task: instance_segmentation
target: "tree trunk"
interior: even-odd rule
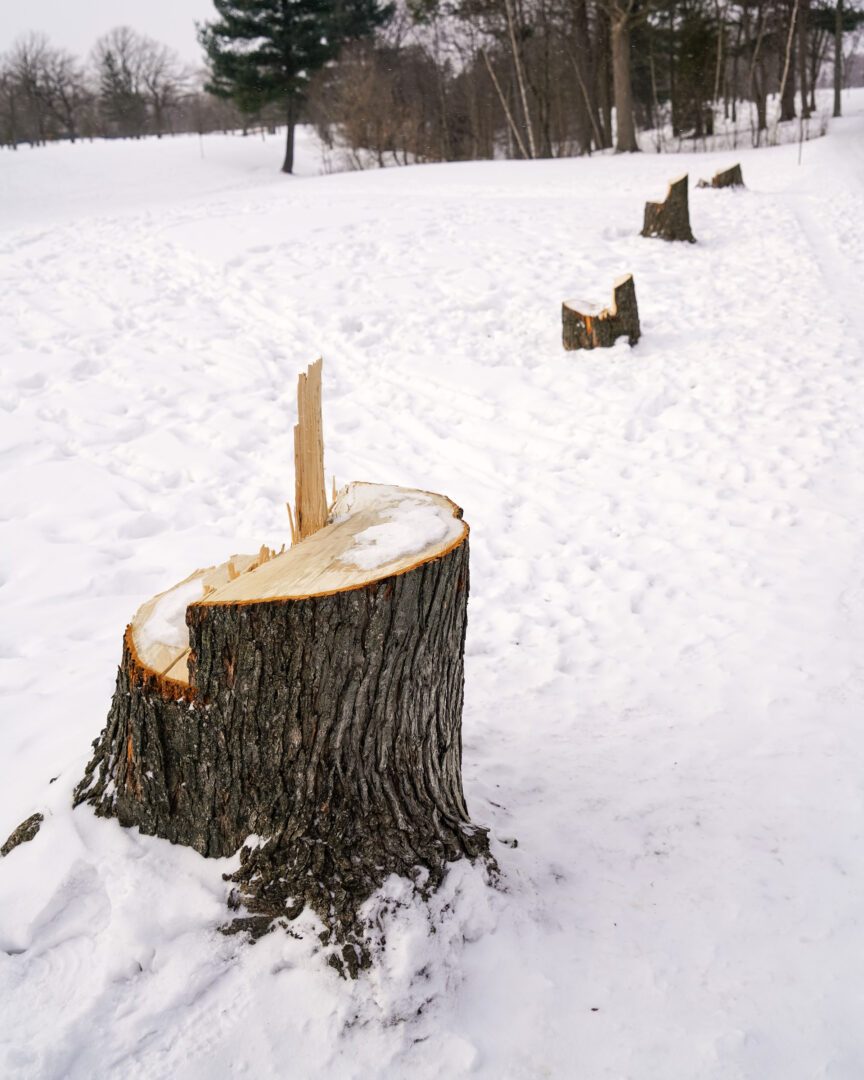
[[[739,60],[741,53],[741,43],[743,31],[743,26],[741,21],[739,21],[736,33],[736,43],[732,61],[731,92],[731,118],[734,126],[737,122],[737,103],[739,91]]]
[[[596,149],[602,149],[604,144],[598,120],[598,112],[594,90],[595,85],[594,66],[592,61],[590,33],[586,4],[585,0],[575,0],[573,11],[575,56],[572,60],[574,67],[584,110],[580,109],[580,115],[582,119],[580,136],[584,146],[590,148],[590,141],[593,134]],[[590,124],[590,133],[586,129]]]
[[[815,88],[827,53],[827,46],[830,36],[826,31],[812,27],[809,34],[808,61],[808,80],[811,116],[816,110]]]
[[[715,10],[717,22],[717,56],[712,104],[715,105],[719,102],[721,86],[721,75],[725,58],[723,49],[725,34],[725,23],[726,13],[725,9],[721,9],[720,0],[715,0]],[[724,119],[727,114],[724,103]]]
[[[617,120],[617,129],[616,152],[637,152],[639,148],[636,140],[630,71],[630,19],[629,8],[625,10],[615,6],[611,18],[611,49],[612,53],[614,96]]]
[[[504,0],[514,63],[528,138],[528,144],[531,158],[536,159],[537,153],[532,120],[528,102],[524,76],[520,54],[515,33],[514,18],[511,0]]]
[[[765,28],[764,12],[761,6],[757,9],[756,32],[756,39],[750,61],[747,88],[748,97],[756,104],[757,116],[757,126],[753,142],[755,146],[759,146],[761,133],[767,126],[767,99],[766,80],[764,66],[764,59],[760,52],[763,40]],[[748,9],[746,5],[743,9],[743,18],[747,25],[744,34],[745,39],[750,39]]]
[[[612,133],[612,103],[610,97],[610,59],[611,49],[609,16],[600,6],[597,11],[597,29],[594,55],[597,59],[593,66],[595,78],[596,96],[602,120],[603,148],[609,148],[613,146]]]
[[[688,175],[686,174],[670,184],[665,202],[647,202],[645,206],[643,229],[641,235],[647,237],[657,237],[670,241],[681,241],[696,242],[689,223]]]
[[[797,20],[799,0],[795,0],[790,9],[788,32],[785,44],[785,54],[783,58],[780,85],[780,108],[779,121],[787,121],[796,118],[795,101],[795,51],[793,47],[794,36]]]
[[[756,70],[756,77],[754,81],[755,90],[754,94],[757,113],[757,132],[767,131],[767,94],[765,86],[766,81],[763,62],[760,60]]]
[[[282,172],[290,174],[293,173],[296,115],[296,103],[292,97],[288,103],[286,113],[286,150],[282,168]]]
[[[507,133],[508,137],[508,157],[513,157],[512,138],[516,140],[523,158],[528,158],[528,153],[515,122],[507,102],[507,98],[502,89],[495,73],[487,52],[485,48],[481,50],[489,75],[497,93],[508,123]]]
[[[231,855],[254,833],[262,845],[242,850],[234,903],[247,909],[229,928],[261,935],[277,920],[296,917],[307,904],[321,917],[333,941],[346,946],[333,962],[354,972],[364,958],[358,908],[391,873],[417,878],[418,866],[427,871],[424,889],[435,888],[451,860],[488,855],[487,832],[470,824],[461,784],[461,722],[468,583],[468,531],[457,508],[443,497],[371,485],[349,485],[334,505],[331,523],[281,556],[260,559],[240,574],[241,558],[188,579],[182,586],[211,590],[187,606],[188,649],[174,657],[152,643],[146,627],[165,594],[144,606],[126,632],[122,662],[107,722],[74,800],[92,804],[98,813],[214,857]],[[385,529],[405,500],[425,513],[437,506],[450,532],[419,552],[366,571],[344,563],[349,556],[363,566],[363,531]],[[395,494],[382,510],[374,503],[378,490]]]
[[[672,132],[675,139],[681,136],[681,104],[679,98],[678,89],[675,40],[675,23],[676,5],[674,1],[669,7],[668,12],[667,54],[670,107]]]
[[[597,347],[611,347],[619,337],[627,335],[631,347],[638,342],[640,335],[640,325],[634,284],[632,275],[626,275],[615,281],[613,305],[609,308],[577,300],[565,301],[562,307],[562,321],[563,345],[566,350],[589,349]]]
[[[800,0],[797,31],[798,35],[801,106],[801,119],[809,119],[810,111],[808,96],[808,33],[809,11],[809,0]]]
[[[834,49],[834,70],[833,75],[834,93],[833,116],[839,118],[842,114],[841,100],[842,78],[842,47],[843,25],[843,0],[837,0],[835,16]]]

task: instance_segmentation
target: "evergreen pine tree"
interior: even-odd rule
[[[279,102],[284,106],[287,123],[286,155],[282,171],[293,172],[295,124],[311,75],[336,57],[344,43],[369,35],[390,17],[393,5],[379,6],[379,0],[213,0],[219,19],[199,27],[199,39],[208,57],[211,74],[207,89],[220,97],[233,99],[241,110],[251,113],[272,102]]]

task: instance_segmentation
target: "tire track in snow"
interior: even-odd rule
[[[864,306],[861,301],[861,283],[864,273],[861,266],[852,263],[831,236],[831,231],[826,226],[826,218],[817,211],[822,202],[820,198],[803,193],[787,192],[780,197],[789,206],[812,250],[826,284],[831,302],[830,310],[847,323],[856,335],[864,356]],[[855,228],[858,221],[864,221],[864,200],[857,200],[858,217],[852,216],[849,222],[850,227]],[[806,300],[802,297],[801,310],[802,318],[809,321],[813,313],[808,309]]]

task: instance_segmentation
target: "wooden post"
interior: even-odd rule
[[[688,196],[688,174],[684,175],[670,183],[666,198],[663,203],[647,202],[645,206],[643,229],[641,235],[647,237],[658,237],[665,240],[695,242],[690,226]]]
[[[327,518],[327,502],[324,476],[322,411],[321,400],[321,380],[322,360],[320,359],[308,367],[306,374],[300,374],[298,378],[298,422],[294,429],[296,541],[300,542],[324,526]]]
[[[628,274],[621,277],[615,281],[613,303],[609,308],[578,300],[564,301],[562,309],[563,343],[565,350],[588,349],[613,346],[618,337],[626,335],[631,346],[636,345],[641,333],[633,276]]]

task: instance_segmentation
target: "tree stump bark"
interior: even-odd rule
[[[612,346],[618,337],[627,335],[631,347],[637,343],[641,334],[633,275],[624,275],[615,282],[613,304],[607,309],[600,305],[578,300],[565,301],[562,307],[563,345],[566,350],[587,349]]]
[[[697,185],[700,188],[707,188],[744,187],[744,182],[740,164],[737,164],[727,169],[718,171],[711,181],[700,180]]]
[[[688,193],[688,175],[685,174],[670,184],[666,198],[663,203],[647,202],[645,206],[643,229],[641,235],[647,237],[657,237],[670,241],[679,241],[696,242],[690,227]]]
[[[229,928],[250,930],[255,937],[311,905],[343,951],[334,962],[353,973],[365,961],[357,909],[391,873],[424,878],[429,890],[439,884],[448,861],[489,855],[487,832],[470,824],[461,783],[461,721],[468,580],[468,529],[457,506],[442,496],[369,484],[351,484],[338,495],[326,526],[283,554],[262,551],[195,574],[142,607],[126,631],[122,660],[108,720],[74,798],[123,823],[215,857],[232,855],[252,833],[259,845],[242,851],[233,904],[247,909]],[[187,641],[174,631],[184,615]]]

